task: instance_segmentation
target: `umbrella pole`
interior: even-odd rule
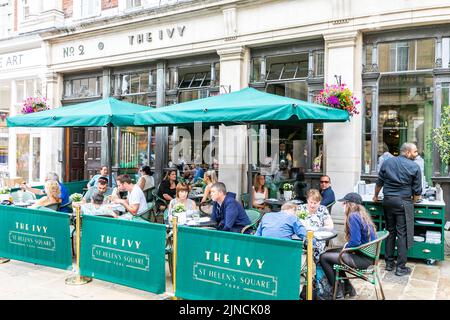
[[[107,152],[108,156],[108,163],[109,181],[108,183],[109,187],[112,187],[112,125],[108,123],[107,130],[108,148]]]
[[[250,128],[250,124],[247,124],[247,134],[248,150],[247,161],[248,159],[247,178],[247,192],[249,196],[249,205],[248,203],[249,208],[252,208],[252,166],[251,161],[252,149],[252,145]]]

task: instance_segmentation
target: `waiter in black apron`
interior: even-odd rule
[[[414,234],[414,203],[419,199],[422,192],[422,177],[420,168],[414,161],[418,154],[416,145],[412,143],[404,143],[400,149],[400,156],[391,158],[384,161],[379,172],[375,190],[374,201],[378,201],[378,195],[382,187],[384,196],[383,201],[383,207],[386,223],[386,228],[389,233],[386,243],[385,249],[386,271],[392,271],[395,267],[394,255],[395,247],[395,241],[397,237],[397,247],[398,253],[396,270],[395,275],[400,276],[411,274],[411,269],[406,267],[407,255],[408,249],[412,247]]]

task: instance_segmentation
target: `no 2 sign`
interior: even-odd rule
[[[76,48],[72,46],[63,48],[63,58],[70,57],[77,55],[84,55],[85,51],[84,45],[79,45],[77,49]]]

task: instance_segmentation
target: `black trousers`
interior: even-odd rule
[[[390,233],[386,240],[385,249],[385,259],[386,263],[390,263],[394,262],[394,256],[396,239],[397,237],[397,268],[404,268],[407,260],[407,232],[406,217],[404,205],[405,199],[398,197],[385,197],[383,200],[383,207],[386,224],[386,230]]]
[[[325,251],[320,257],[319,261],[329,282],[332,287],[335,283],[335,272],[333,268],[334,264],[340,264],[339,257],[340,252],[343,248],[336,248]],[[373,264],[373,260],[367,256],[357,253],[354,254],[350,253],[346,253],[342,256],[344,262],[350,266],[356,268],[361,269],[365,269]],[[345,272],[341,272],[341,276],[345,276]]]

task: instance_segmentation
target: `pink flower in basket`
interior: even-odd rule
[[[359,113],[357,106],[360,102],[353,94],[344,84],[338,85],[331,85],[326,84],[326,87],[319,94],[316,98],[316,103],[333,108],[337,108],[345,110],[352,116]]]
[[[22,113],[25,114],[37,112],[46,110],[50,109],[50,106],[49,106],[46,98],[36,97],[29,97],[23,101],[22,108]]]

